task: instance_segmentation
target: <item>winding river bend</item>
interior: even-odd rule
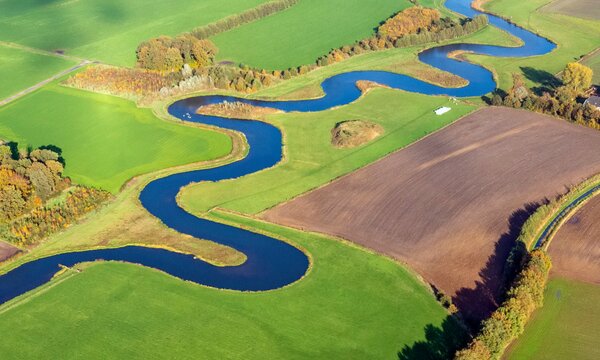
[[[336,75],[325,80],[322,84],[325,96],[318,99],[294,101],[266,101],[242,99],[226,96],[202,96],[178,101],[169,107],[170,114],[183,120],[211,125],[244,133],[251,151],[244,159],[217,168],[179,173],[152,181],[141,191],[140,200],[143,206],[166,225],[182,233],[232,247],[246,254],[248,260],[240,266],[218,267],[197,259],[192,256],[160,249],[132,246],[113,249],[93,250],[60,254],[28,262],[0,276],[0,304],[5,302],[47,283],[62,265],[70,267],[78,263],[98,260],[130,262],[157,269],[179,278],[212,287],[243,291],[263,291],[283,287],[300,279],[306,272],[310,263],[306,254],[291,245],[267,236],[192,216],[177,205],[176,196],[182,187],[193,182],[225,180],[244,176],[276,165],[282,159],[282,135],[277,128],[263,122],[194,115],[199,106],[227,101],[237,101],[289,111],[309,112],[320,111],[347,104],[359,98],[361,94],[355,83],[360,80],[369,80],[397,89],[429,95],[446,95],[456,97],[481,96],[494,90],[496,86],[492,73],[481,66],[449,58],[450,53],[458,50],[499,57],[521,57],[547,54],[557,47],[552,42],[493,15],[488,15],[491,24],[521,39],[524,45],[516,48],[461,43],[436,47],[424,51],[418,56],[422,62],[465,78],[470,84],[460,88],[444,88],[404,75],[381,71],[355,71]],[[465,16],[473,17],[481,13],[470,7],[470,0],[446,0],[446,7]]]

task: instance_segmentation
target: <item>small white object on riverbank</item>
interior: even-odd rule
[[[452,109],[449,107],[442,107],[436,110],[435,111],[436,115],[440,116],[450,111]]]

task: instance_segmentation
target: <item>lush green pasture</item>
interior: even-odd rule
[[[407,0],[377,0],[373,1],[355,0],[301,0],[298,4],[285,11],[218,35],[212,38],[220,50],[219,59],[239,62],[266,69],[283,69],[293,66],[312,63],[319,57],[327,53],[332,49],[370,36],[379,23],[395,13],[413,5]]]
[[[172,1],[152,0],[130,0],[126,1],[114,0],[88,0],[84,1],[58,0],[46,1],[26,0],[24,1],[0,1],[0,32],[2,40],[15,42],[46,50],[65,50],[69,53],[83,57],[120,65],[133,65],[135,58],[135,49],[141,41],[161,35],[175,35],[233,14],[238,13],[266,2],[266,0],[228,0],[225,4],[218,0],[176,0]]]
[[[94,265],[43,291],[43,295],[28,297],[18,305],[0,313],[0,330],[3,334],[0,347],[4,359],[17,358],[140,358],[193,358],[296,359],[321,358],[394,359],[398,350],[425,338],[425,326],[439,327],[446,317],[446,312],[437,304],[429,290],[407,270],[390,260],[326,238],[265,224],[257,224],[245,219],[245,224],[258,226],[264,230],[274,232],[305,248],[313,256],[314,266],[305,279],[284,289],[261,293],[246,293],[215,290],[184,282],[151,270],[132,265],[115,263]]]
[[[76,62],[62,58],[29,52],[18,48],[8,47],[0,45],[0,85],[0,100],[5,98],[54,75],[74,65]]]
[[[493,0],[486,4],[486,8],[495,13],[509,17],[518,24],[548,37],[559,45],[557,49],[550,54],[538,57],[522,58],[495,58],[471,55],[470,58],[493,69],[499,77],[501,87],[505,89],[511,86],[511,73],[523,73],[533,86],[546,85],[551,77],[561,71],[567,63],[576,61],[582,56],[600,47],[600,37],[597,32],[600,27],[600,21],[588,20],[555,13],[549,13],[539,9],[553,0]]]
[[[149,109],[139,109],[132,102],[118,98],[61,87],[57,85],[49,85],[34,93],[0,108],[0,138],[16,141],[23,147],[30,146],[54,145],[62,149],[66,164],[65,174],[78,183],[96,186],[112,191],[117,191],[123,183],[133,176],[167,167],[216,158],[228,154],[231,150],[231,139],[222,133],[190,127],[158,119]]]
[[[600,286],[563,279],[555,279],[550,281],[546,291],[544,307],[537,311],[533,318],[527,326],[524,334],[512,347],[508,353],[507,359],[549,359],[600,359],[600,348],[597,343],[600,338],[600,309],[598,305],[600,301]]]

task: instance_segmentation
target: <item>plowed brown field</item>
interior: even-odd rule
[[[549,251],[553,264],[553,274],[569,278],[600,284],[600,197],[596,196],[587,203],[568,220],[560,229],[556,234],[550,244]]]
[[[267,211],[264,216],[267,220],[295,227],[342,237],[408,263],[428,281],[453,296],[455,302],[467,317],[474,319],[486,315],[494,306],[501,282],[503,265],[521,225],[537,203],[563,192],[570,186],[600,171],[600,132],[534,113],[505,108],[488,108],[477,112],[426,138],[373,164],[321,188]]]

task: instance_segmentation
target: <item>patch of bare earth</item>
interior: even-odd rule
[[[259,107],[240,102],[225,102],[223,103],[206,105],[199,108],[196,112],[203,115],[215,116],[240,119],[259,119],[266,115],[281,113],[283,112],[277,109],[265,107]]]
[[[22,250],[14,246],[3,241],[0,241],[0,262],[4,261],[10,258]]]
[[[600,197],[596,196],[588,202],[580,209],[561,227],[552,240],[549,247],[549,251],[553,264],[552,273],[556,275],[593,283],[600,284]]]
[[[354,148],[365,144],[375,139],[383,134],[384,130],[380,125],[371,122],[360,120],[351,120],[338,123],[332,130],[332,139],[331,141],[333,146],[339,148]]]
[[[523,223],[539,202],[565,192],[565,187],[576,184],[600,170],[600,132],[534,113],[506,108],[488,108],[472,114],[452,125],[404,149],[328,185],[263,213],[267,220],[303,229],[325,233],[344,238],[406,262],[431,283],[451,296],[467,319],[476,322],[495,308],[504,280],[502,274],[505,261]]]

